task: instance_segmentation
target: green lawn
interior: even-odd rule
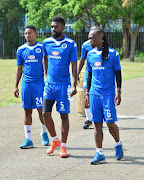
[[[15,81],[16,67],[16,60],[12,60],[0,59],[0,107],[8,106],[16,103],[20,103],[21,102],[21,98],[15,98],[13,94]],[[122,76],[123,80],[127,80],[130,79],[144,76],[144,59],[137,59],[136,62],[129,62],[129,60],[121,60],[122,72]],[[19,85],[19,89],[21,86],[21,82]]]

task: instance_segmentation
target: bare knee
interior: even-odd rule
[[[50,119],[51,119],[51,112],[43,112],[43,117],[44,121],[46,121]]]
[[[60,114],[62,121],[69,121],[69,119],[68,114],[64,114],[62,113]]]
[[[110,122],[112,123],[107,123],[107,127],[110,129],[112,129],[118,126],[114,123],[116,122]]]
[[[94,126],[96,131],[102,131],[103,123],[100,123],[94,122]]]

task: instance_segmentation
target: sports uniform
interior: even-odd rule
[[[43,52],[44,56],[48,56],[48,67],[46,83],[44,90],[44,98],[50,100],[54,100],[58,101],[56,106],[59,113],[69,113],[70,111],[70,104],[68,98],[67,91],[69,86],[71,85],[70,80],[69,66],[71,61],[77,61],[78,57],[77,56],[77,47],[76,42],[66,36],[65,36],[60,40],[56,39],[52,37],[48,38],[43,41]],[[43,111],[45,112],[46,111],[45,107],[43,107]]]
[[[30,44],[26,43],[18,48],[17,53],[17,64],[18,66],[21,65],[23,66],[23,70],[22,89],[21,88],[22,95],[22,107],[28,109],[32,109],[36,108],[37,109],[42,108],[43,93],[44,85],[44,77],[42,61],[43,55],[42,48],[42,44],[37,42],[33,45],[28,45]]]
[[[103,123],[103,117],[106,123],[113,122],[117,121],[117,118],[115,104],[114,100],[115,94],[115,71],[121,70],[120,62],[120,58],[118,53],[116,50],[109,47],[109,56],[108,60],[105,60],[103,65],[101,64],[101,60],[102,50],[99,50],[95,48],[88,53],[87,58],[88,63],[87,66],[88,71],[91,72],[92,70],[92,81],[90,91],[90,107],[92,115],[93,116],[91,120],[95,122]]]

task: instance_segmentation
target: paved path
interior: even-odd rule
[[[76,99],[71,103],[70,126],[70,131],[67,145],[70,152],[72,153],[69,158],[63,159],[54,155],[60,152],[56,150],[53,155],[49,156],[45,154],[47,147],[43,147],[41,143],[40,132],[40,123],[38,120],[38,116],[35,110],[33,115],[32,138],[35,148],[26,150],[22,150],[18,147],[23,141],[25,137],[24,135],[23,122],[24,114],[20,104],[15,105],[3,108],[0,108],[0,179],[3,180],[7,179],[10,180],[73,180],[91,180],[95,179],[102,180],[144,180],[144,145],[143,141],[144,137],[144,78],[136,78],[136,79],[125,81],[123,83],[122,104],[117,108],[119,117],[118,125],[120,130],[120,136],[123,143],[125,156],[122,161],[116,161],[114,157],[115,152],[114,149],[114,141],[104,123],[104,135],[103,148],[107,163],[100,165],[90,165],[90,161],[93,157],[95,153],[95,145],[93,135],[93,127],[88,130],[83,130],[82,126],[85,119],[84,117],[79,117],[76,112]],[[60,118],[58,113],[54,109],[53,115],[56,126],[58,137],[60,137]]]

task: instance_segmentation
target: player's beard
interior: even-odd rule
[[[58,38],[62,33],[62,31],[58,32],[55,33],[57,34],[52,34],[53,39],[54,38]]]

